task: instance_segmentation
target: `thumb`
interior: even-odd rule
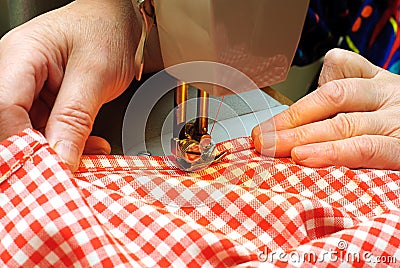
[[[372,78],[378,74],[381,69],[373,64],[362,56],[354,52],[341,49],[335,48],[326,53],[324,58],[324,62],[319,79],[319,87],[329,82],[336,80],[350,78]]]
[[[69,64],[66,69],[66,73],[46,127],[45,135],[50,145],[69,167],[72,171],[76,171],[87,140],[92,128],[94,120],[103,102],[102,89],[105,87],[101,75],[93,68],[81,66],[77,68],[77,64]]]

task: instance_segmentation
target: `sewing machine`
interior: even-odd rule
[[[195,1],[181,0],[138,0],[137,3],[143,19],[142,32],[135,59],[136,77],[140,81],[144,63],[143,56],[147,36],[153,27],[157,27],[164,65],[168,72],[180,81],[175,88],[175,104],[173,126],[173,136],[171,140],[171,152],[176,158],[176,163],[181,169],[189,171],[197,170],[223,158],[224,153],[217,153],[208,129],[208,118],[209,94],[216,96],[235,94],[259,88],[265,88],[286,79],[299,39],[309,0],[233,0],[199,0]],[[197,107],[197,115],[195,120],[188,120],[187,116],[188,86],[198,88]],[[191,70],[192,65],[184,68],[169,68],[190,62],[198,62]],[[201,78],[192,78],[199,73]]]

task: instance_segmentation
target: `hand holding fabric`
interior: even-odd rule
[[[349,51],[334,49],[327,53],[319,80],[319,88],[294,104],[287,110],[262,123],[254,128],[252,134],[256,150],[262,154],[280,157],[291,156],[296,163],[312,167],[322,167],[330,165],[342,165],[352,168],[367,168],[400,169],[400,76],[393,74],[374,65],[361,56]]]
[[[2,140],[31,126],[43,132],[49,143],[74,172],[85,147],[85,153],[105,154],[110,152],[110,145],[104,139],[97,137],[89,137],[95,117],[102,104],[115,98],[128,87],[134,76],[133,60],[140,33],[140,23],[130,0],[81,0],[35,18],[11,31],[0,40],[0,139]],[[152,65],[149,60],[147,66]]]

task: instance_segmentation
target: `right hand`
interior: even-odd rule
[[[95,117],[103,104],[117,97],[128,87],[134,76],[133,62],[141,27],[139,19],[134,10],[130,0],[77,0],[66,6],[38,17],[12,30],[0,40],[0,141],[27,128],[32,127],[42,132],[50,144],[73,172],[76,170],[82,153],[106,154],[110,152],[110,145],[105,140],[98,137],[89,137]],[[146,67],[159,68],[159,64],[147,60]]]
[[[262,154],[279,157],[291,156],[296,163],[311,167],[324,167],[332,165],[342,165],[352,168],[372,168],[400,170],[400,116],[400,76],[378,67],[356,53],[339,49],[334,49],[327,53],[319,80],[319,88],[301,99],[284,111],[254,128],[252,134],[256,150]]]

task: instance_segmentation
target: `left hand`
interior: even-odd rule
[[[108,154],[111,149],[107,141],[99,137],[90,136],[94,120],[101,106],[119,96],[130,84],[135,74],[134,57],[140,34],[140,21],[130,0],[77,0],[63,7],[37,17],[12,30],[0,39],[0,141],[27,128],[35,128],[43,133],[50,145],[73,171],[77,170],[81,154]],[[158,53],[151,53],[158,51],[158,42],[148,42],[146,48],[146,70],[151,71],[160,67],[161,58]]]
[[[400,169],[400,76],[389,72],[374,65],[361,56],[349,51],[335,49],[327,53],[319,80],[319,88],[294,104],[287,110],[262,123],[254,128],[252,134],[256,150],[262,154],[280,157],[291,156],[296,163],[311,167],[324,167],[330,165],[342,165],[352,168]]]

